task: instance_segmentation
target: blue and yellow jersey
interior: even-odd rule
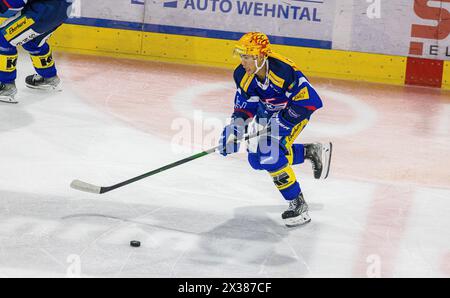
[[[270,53],[268,59],[268,74],[264,82],[260,82],[256,75],[248,75],[241,64],[234,70],[234,78],[237,88],[233,118],[242,118],[247,119],[255,116],[261,107],[265,110],[265,114],[269,117],[274,113],[290,107],[302,107],[312,112],[322,107],[322,102],[319,96],[306,77],[298,68],[294,62],[276,53]]]
[[[33,2],[33,0],[0,0],[0,12],[3,13],[7,11],[8,10],[19,10],[23,8],[27,3],[28,2]]]

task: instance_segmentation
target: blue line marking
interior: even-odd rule
[[[324,1],[320,1],[308,0],[291,0],[293,1],[302,2],[313,3],[324,4]]]
[[[164,5],[163,6],[167,8],[177,8],[178,1],[171,1],[169,2],[164,2]]]
[[[80,18],[70,18],[65,22],[69,24],[82,25],[107,28],[130,30],[149,32],[193,36],[211,38],[233,40],[237,40],[246,32],[237,32],[217,30],[185,27],[153,24],[146,24],[135,22],[119,21],[103,19],[89,18],[82,17]],[[313,48],[328,49],[332,49],[332,41],[298,38],[288,37],[269,35],[270,41],[274,44],[293,46],[309,47]]]

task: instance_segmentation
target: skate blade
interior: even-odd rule
[[[330,141],[329,143],[323,144],[322,147],[322,166],[323,166],[321,175],[320,179],[325,179],[327,178],[329,174],[331,161],[332,151],[332,144]]]
[[[54,91],[58,92],[62,91],[62,89],[60,85],[56,86],[50,85],[45,85],[35,86],[27,84],[26,85],[27,87],[31,89],[38,90],[50,91]]]
[[[5,103],[13,104],[17,104],[18,102],[18,101],[11,97],[8,97],[0,96],[0,102]]]
[[[284,219],[285,225],[288,227],[294,227],[306,224],[310,222],[312,220],[307,212],[304,213],[299,215],[300,216]]]

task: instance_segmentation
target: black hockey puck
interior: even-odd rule
[[[134,240],[130,241],[130,246],[135,247],[140,247],[141,243],[139,242],[141,241]]]

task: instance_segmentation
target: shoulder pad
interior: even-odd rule
[[[294,63],[290,60],[278,54],[269,55],[269,63],[270,67],[269,72],[269,78],[274,84],[280,88],[284,88],[286,84],[291,84],[294,79],[295,81],[295,72],[297,68]]]

